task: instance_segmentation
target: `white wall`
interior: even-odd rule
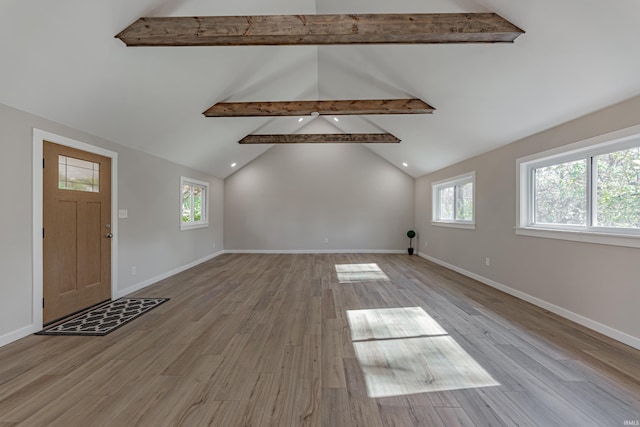
[[[118,221],[118,257],[117,294],[127,293],[184,266],[210,256],[223,247],[223,181],[172,163],[0,104],[0,145],[3,151],[0,173],[0,198],[2,202],[0,221],[3,225],[0,234],[0,346],[31,332],[37,325],[33,325],[32,222],[32,153],[34,128],[67,138],[118,152],[118,204],[120,209],[128,209],[129,217]],[[179,201],[179,175],[185,175],[211,183],[211,222],[209,228],[180,232],[178,223]],[[130,269],[135,264],[138,273],[133,277]],[[218,250],[211,247],[215,240]]]
[[[122,151],[119,157],[120,170],[119,209],[128,209],[128,218],[119,220],[119,288],[126,292],[128,288],[134,287],[142,281],[151,279],[200,259],[223,249],[223,220],[224,184],[221,180],[137,151]],[[209,182],[209,227],[179,231],[178,205],[180,200],[179,185],[181,175],[204,181]],[[137,276],[131,274],[131,266],[136,266]]]
[[[292,251],[405,250],[408,246],[406,231],[413,226],[414,179],[363,146],[354,144],[313,144],[309,145],[277,145],[225,180],[225,250]]]
[[[515,235],[516,216],[516,159],[528,155],[634,125],[640,124],[640,96],[628,101],[532,136],[498,149],[420,178],[416,182],[416,220],[421,254],[444,262],[499,285],[503,285],[561,314],[636,346],[640,346],[640,249]],[[431,182],[476,170],[477,224],[476,230],[470,230],[435,227],[431,225]],[[485,257],[490,257],[490,267],[485,266]]]

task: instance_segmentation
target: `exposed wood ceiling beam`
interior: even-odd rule
[[[239,144],[288,144],[311,143],[399,143],[400,139],[389,133],[376,133],[372,134],[360,133],[355,134],[279,134],[249,135],[239,141]]]
[[[231,16],[183,17],[146,17],[140,18],[116,36],[129,46],[230,46],[253,45],[329,45],[352,44],[411,44],[434,43],[483,43],[512,42],[524,31],[494,13],[462,13],[442,14],[383,14]]]
[[[431,114],[435,109],[420,99],[387,99],[385,100],[340,100],[306,101],[264,102],[243,102],[217,103],[203,113],[206,117],[239,117],[262,116],[291,116],[318,115],[357,115],[380,114]]]

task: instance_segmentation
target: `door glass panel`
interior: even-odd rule
[[[100,192],[100,164],[70,157],[59,155],[59,174],[58,189],[90,192]]]

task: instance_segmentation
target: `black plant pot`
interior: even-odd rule
[[[409,255],[413,255],[414,251],[414,248],[410,248],[412,247],[408,248],[408,253]]]

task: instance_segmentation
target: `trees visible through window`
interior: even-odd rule
[[[587,164],[586,160],[575,161],[562,163],[534,169],[534,178],[535,222],[542,224],[559,224],[586,225],[587,201]]]
[[[181,177],[181,212],[180,210],[181,219],[180,224],[182,229],[204,227],[208,226],[207,207],[208,183],[184,177]]]
[[[596,193],[594,211],[594,221],[596,226],[640,229],[640,147],[627,149],[600,155],[594,157],[596,177],[594,181]]]

